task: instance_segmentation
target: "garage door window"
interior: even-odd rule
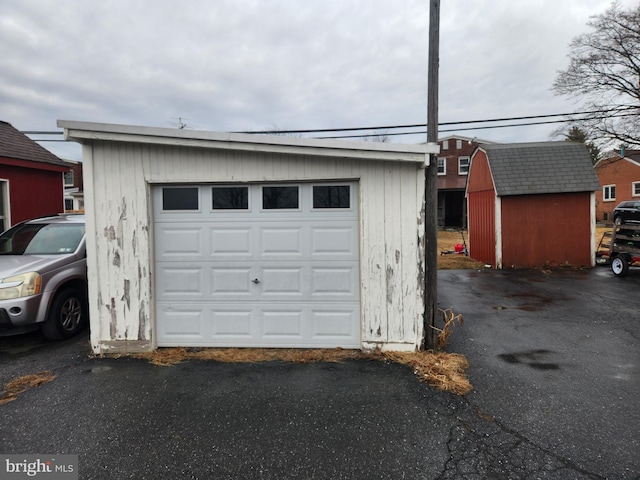
[[[199,189],[196,187],[165,187],[162,191],[162,207],[164,211],[195,211],[199,210]]]
[[[313,186],[313,209],[334,208],[350,208],[350,187],[347,185],[332,185],[328,186]]]
[[[271,186],[269,187],[263,187],[262,191],[263,203],[263,209],[267,210],[272,209],[298,209],[299,205],[299,201],[298,186]]]
[[[248,210],[249,200],[248,187],[212,187],[212,210]]]

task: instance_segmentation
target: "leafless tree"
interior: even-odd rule
[[[389,141],[389,136],[386,131],[376,131],[375,133],[361,137],[364,141],[377,142],[388,143]]]
[[[589,32],[575,37],[570,44],[570,63],[567,69],[559,72],[553,86],[553,91],[557,94],[571,97],[585,101],[581,111],[591,112],[586,114],[576,114],[572,119],[572,124],[580,128],[589,138],[618,145],[640,146],[640,5],[624,12],[616,1],[609,9],[600,15],[594,17],[586,24],[591,28]]]

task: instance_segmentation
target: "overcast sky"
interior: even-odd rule
[[[181,118],[187,128],[218,131],[278,129],[315,129],[415,124],[426,124],[429,0],[0,0],[0,118],[21,130],[56,130],[57,119],[177,128]],[[570,39],[587,31],[588,17],[603,13],[612,3],[605,0],[441,0],[439,120],[445,122],[560,113],[578,110],[580,105],[553,94],[550,89],[558,71],[567,67]],[[457,132],[462,135],[503,142],[546,141],[557,125]],[[77,144],[41,143],[64,159],[79,160],[82,156]],[[413,143],[426,141],[426,134],[390,137],[391,141]],[[638,0],[620,0],[622,8],[638,5]],[[452,127],[441,127],[440,138],[456,132],[444,132]]]

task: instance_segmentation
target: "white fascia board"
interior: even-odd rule
[[[94,141],[108,141],[134,143],[157,144],[231,150],[236,150],[330,157],[369,159],[419,163],[424,166],[429,165],[429,154],[439,154],[439,145],[435,143],[419,144],[405,144],[338,140],[332,139],[314,139],[269,135],[261,135],[162,128],[59,120],[56,125],[64,129],[65,140],[87,143]]]

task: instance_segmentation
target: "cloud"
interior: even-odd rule
[[[0,96],[2,119],[23,130],[55,129],[56,119],[65,119],[175,127],[180,117],[190,128],[227,131],[270,128],[300,129],[426,123],[429,2],[421,0],[304,0],[227,0],[178,2],[174,0],[109,0],[98,2],[79,0],[4,0],[0,5],[0,68],[3,74]],[[557,71],[566,66],[569,40],[585,30],[589,16],[603,12],[610,4],[601,0],[519,0],[457,0],[442,2],[440,38],[440,121],[451,121],[562,112],[575,108],[549,91]],[[478,133],[502,141],[545,140],[553,126],[542,129],[514,129]],[[46,148],[79,157],[79,148],[71,153],[68,146],[46,143]],[[395,137],[395,141],[422,142],[425,136]]]

